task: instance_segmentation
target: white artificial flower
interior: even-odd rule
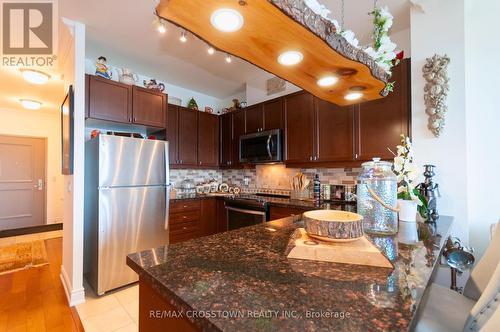
[[[395,57],[396,59],[396,54],[393,52],[385,52],[379,57],[380,61],[386,62],[387,61],[392,61]]]
[[[405,161],[403,157],[402,156],[398,156],[394,158],[394,171],[398,173],[402,171],[403,170]]]
[[[380,8],[380,14],[381,18],[385,19],[389,19],[392,20],[393,18],[392,14],[389,11],[387,6],[383,6],[385,7]]]
[[[321,4],[316,0],[305,0],[305,4],[315,13],[318,15],[319,15],[326,19],[331,12],[331,11]]]
[[[392,68],[388,63],[382,62],[377,62],[379,66],[383,69],[388,73],[391,73],[391,68]]]
[[[340,25],[337,20],[336,20],[332,18],[327,18],[335,27],[338,34],[341,30],[341,29]]]
[[[397,151],[397,155],[401,155],[405,153],[406,152],[406,148],[404,146],[400,145],[398,145],[397,147],[396,145]]]
[[[396,49],[397,45],[391,41],[389,37],[386,35],[385,35],[380,38],[380,46],[378,50],[381,53],[392,52]]]
[[[376,59],[379,57],[379,53],[372,48],[373,47],[369,47],[364,50],[366,54],[368,54],[371,58]]]
[[[359,48],[359,43],[358,39],[356,39],[354,32],[350,30],[346,30],[341,32],[341,35],[345,38],[348,43],[357,48]]]

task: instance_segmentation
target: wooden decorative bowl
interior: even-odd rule
[[[303,213],[303,219],[306,231],[309,236],[323,241],[340,242],[346,242],[358,240],[360,238],[364,235],[362,223],[363,217],[358,214],[350,212],[334,210],[314,210]]]

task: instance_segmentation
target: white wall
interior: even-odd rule
[[[85,25],[66,19],[59,27],[60,33],[60,54],[59,59],[64,75],[65,91],[69,85],[74,85],[74,165],[73,175],[64,176],[64,213],[63,236],[63,252],[61,272],[61,278],[70,306],[85,302],[85,295],[83,287],[83,238],[84,164],[85,103]]]
[[[466,20],[466,65],[465,69],[466,99],[467,173],[468,211],[470,244],[476,248],[476,255],[481,255],[488,244],[489,226],[500,220],[500,206],[498,197],[500,182],[500,100],[497,96],[498,91],[498,77],[500,77],[500,67],[496,61],[500,52],[500,36],[497,25],[500,2],[496,0],[486,0],[480,1],[466,0],[465,14]]]
[[[211,96],[192,90],[181,87],[166,81],[160,78],[156,77],[158,83],[162,82],[165,86],[165,93],[167,93],[170,99],[173,97],[182,99],[182,106],[187,106],[189,100],[194,97],[198,105],[199,109],[203,110],[207,106],[211,107],[215,110],[219,109],[221,102],[221,100],[215,97]],[[85,61],[85,70],[87,74],[95,75],[95,60],[86,58]],[[121,74],[121,70],[109,63],[112,74],[112,79],[118,82],[119,74]],[[136,85],[143,86],[143,80],[148,80],[151,78],[140,74],[141,73],[135,73],[139,76]],[[130,64],[130,68],[133,70],[133,64]]]
[[[272,99],[295,92],[301,90],[300,88],[286,81],[286,86],[285,91],[274,94],[268,96],[266,89],[266,81],[270,78],[274,77],[274,75],[268,73],[264,73],[257,77],[246,82],[245,91],[246,89],[246,100],[249,106],[263,101]]]
[[[411,33],[410,28],[395,32],[397,33],[391,33],[390,36],[391,40],[395,43],[396,43],[398,51],[399,50],[403,50],[404,52],[404,58],[410,58],[411,56]]]
[[[411,49],[412,75],[412,131],[416,160],[421,164],[430,163],[436,165],[437,169],[436,181],[440,186],[441,197],[438,202],[439,213],[443,215],[450,215],[456,217],[453,232],[464,241],[468,241],[468,224],[467,220],[469,195],[466,189],[467,161],[465,115],[465,52],[464,29],[464,11],[463,0],[425,1],[425,14],[415,8],[411,8]],[[448,54],[452,60],[449,66],[450,88],[447,103],[449,110],[446,120],[446,127],[441,137],[435,138],[427,128],[428,117],[424,107],[423,90],[425,82],[422,76],[422,68],[427,58],[435,54]]]
[[[0,109],[0,134],[20,136],[42,137],[47,139],[47,158],[46,163],[47,185],[46,183],[47,195],[46,207],[47,215],[47,223],[61,223],[63,219],[63,184],[64,180],[61,171],[61,149],[60,126],[60,114],[56,109],[52,112],[33,111],[22,109]]]

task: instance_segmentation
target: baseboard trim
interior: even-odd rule
[[[78,289],[73,289],[71,285],[71,283],[67,274],[63,266],[61,266],[61,269],[60,278],[70,307],[72,307],[85,302],[85,295],[84,288],[82,287]]]
[[[61,230],[63,229],[63,223],[57,223],[53,224],[50,224],[34,226],[27,227],[15,229],[1,230],[0,233],[0,238],[16,236],[24,235],[29,234],[40,233],[52,231]]]

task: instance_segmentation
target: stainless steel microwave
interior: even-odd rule
[[[273,130],[265,131],[248,134],[240,136],[239,144],[240,148],[239,162],[243,163],[267,163],[282,162],[282,136],[281,129],[275,129]]]

